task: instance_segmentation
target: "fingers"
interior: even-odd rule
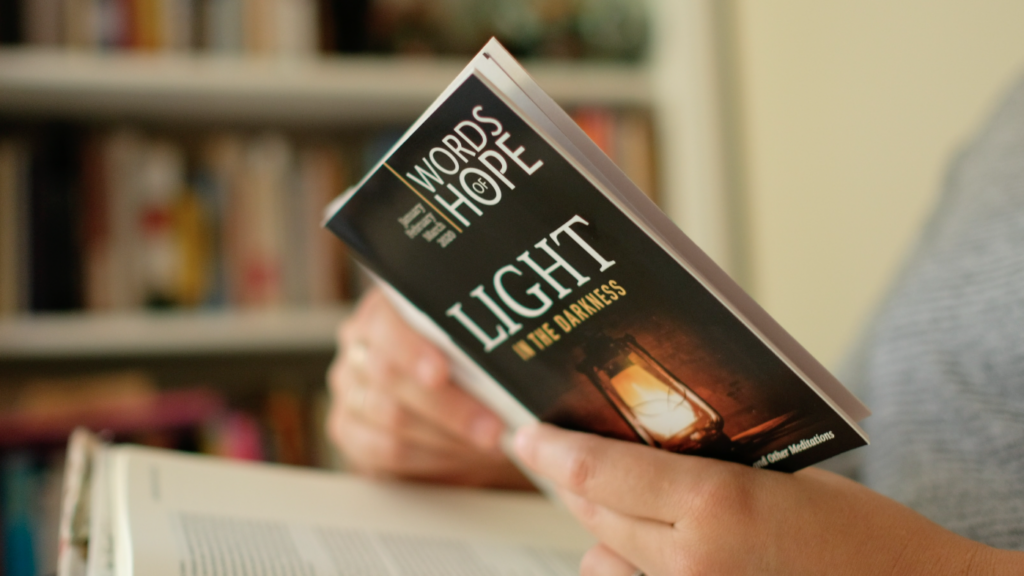
[[[421,441],[441,449],[464,444],[460,440],[409,409],[394,392],[393,387],[375,384],[364,375],[358,362],[352,361],[340,364],[332,373],[335,405],[338,409],[337,417],[358,419],[379,429],[383,432]]]
[[[525,426],[517,432],[515,446],[517,452],[526,464],[538,473],[550,479],[566,490],[624,514],[672,524],[684,513],[702,513],[705,503],[736,487],[738,478],[753,471],[737,465],[713,460],[671,453],[639,444],[603,438],[595,435],[566,431],[548,424]]]
[[[482,450],[497,450],[504,425],[496,415],[474,398],[459,388],[449,385],[432,389],[400,382],[395,385],[394,394],[403,404],[422,418],[436,424],[442,429],[473,444]]]
[[[392,432],[404,432],[405,437],[423,434],[427,440],[435,440],[440,435],[450,440],[454,437],[463,443],[468,442],[484,450],[497,450],[504,424],[495,414],[461,389],[451,384],[429,388],[407,380],[382,380],[366,374],[357,360],[354,358],[338,367],[335,379],[338,383],[336,392],[350,413]]]
[[[497,416],[448,380],[447,361],[440,352],[406,325],[378,290],[373,290],[363,299],[351,318],[339,332],[339,355],[331,365],[328,377],[333,400],[326,430],[353,468],[364,473],[465,484],[529,488],[529,482],[515,470],[498,447],[503,424]]]
[[[342,403],[352,419],[358,420],[385,433],[393,435],[415,444],[419,444],[440,451],[455,451],[465,448],[465,442],[410,409],[390,392],[379,387],[370,387],[352,386],[349,391],[363,389],[361,406],[346,402]]]
[[[342,406],[335,404],[328,420],[327,432],[345,454],[347,463],[356,471],[376,476],[397,477],[455,484],[518,489],[533,489],[532,485],[507,459],[502,452],[483,452],[469,445],[452,441],[441,445],[424,442],[422,437],[392,433],[347,414]]]
[[[368,352],[364,357],[369,374],[380,380],[409,380],[428,387],[445,385],[448,378],[447,363],[443,355],[422,336],[410,328],[385,298],[381,290],[371,290],[361,301],[354,315],[340,330],[339,343],[343,357],[350,350],[358,350],[361,345]]]
[[[673,528],[666,524],[624,515],[569,492],[559,490],[559,495],[572,513],[579,519],[586,529],[596,536],[608,549],[604,551],[590,551],[587,556],[596,555],[590,559],[585,556],[581,566],[581,574],[589,574],[583,569],[592,562],[602,564],[599,571],[595,568],[594,574],[616,574],[633,575],[638,568],[648,574],[672,574],[676,573],[669,564],[674,556],[665,552],[674,549]]]
[[[330,434],[343,448],[348,462],[358,471],[366,473],[422,478],[430,478],[449,473],[458,459],[450,453],[399,435],[387,433],[379,428],[354,418],[332,416]]]
[[[414,412],[427,422],[488,451],[497,449],[504,424],[494,413],[448,380],[447,361],[438,350],[409,327],[384,298],[378,289],[367,294],[353,318],[341,331],[341,355],[336,377],[332,377],[332,388],[343,388],[361,385],[394,397],[409,411]]]
[[[395,441],[432,448],[438,451],[458,451],[466,448],[466,443],[405,406],[390,388],[366,382],[353,361],[339,366],[332,372],[332,379],[344,383],[335,387],[331,419],[341,421],[356,421],[364,426],[376,429],[380,434],[394,437]],[[343,450],[350,452],[359,446],[355,438],[347,437],[332,429],[332,436]]]
[[[633,565],[603,544],[598,544],[586,552],[581,561],[580,576],[634,576],[638,571]]]

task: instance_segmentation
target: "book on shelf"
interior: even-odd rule
[[[319,227],[323,206],[353,182],[355,176],[371,168],[401,135],[401,131],[383,128],[330,132],[189,128],[177,130],[141,125],[87,126],[65,123],[18,121],[0,126],[0,317],[35,311],[78,310],[103,312],[158,308],[228,308],[323,307],[351,300],[363,283],[351,266],[344,246]],[[591,105],[579,110],[615,159],[636,182],[654,182],[652,140],[648,115],[637,109]]]
[[[71,431],[80,426],[102,432],[110,440],[201,452],[235,459],[264,460],[289,464],[331,466],[319,445],[328,395],[317,386],[315,392],[271,384],[262,389],[231,393],[222,386],[198,385],[160,388],[155,377],[145,371],[127,370],[60,377],[34,377],[18,382],[0,381],[0,451],[26,451],[38,456],[63,445]]]
[[[0,317],[24,312],[65,310],[122,311],[144,308],[235,308],[326,307],[351,297],[348,258],[343,246],[318,227],[322,206],[349,184],[350,164],[359,162],[348,138],[337,141],[323,136],[295,137],[271,130],[253,133],[225,130],[193,135],[131,127],[93,128],[44,123],[13,126],[0,135]]]
[[[493,574],[503,576],[547,576],[576,574],[580,556],[594,541],[565,510],[536,494],[381,482],[346,475],[277,465],[246,463],[130,445],[106,445],[84,430],[77,430],[69,443],[59,530],[58,575],[169,576],[247,574]]]
[[[0,534],[3,538],[4,547],[0,559],[0,568],[6,576],[35,576],[39,574],[51,574],[55,573],[60,500],[63,474],[62,459],[58,453],[46,454],[47,467],[40,469],[36,466],[34,455],[24,451],[0,451],[0,506]]]
[[[511,428],[536,419],[570,428],[770,469],[794,471],[868,442],[857,422],[870,412],[658,209],[542,89],[498,42],[492,39],[364,179],[329,205],[325,225],[348,244],[358,259],[378,277],[386,292],[408,321],[449,355],[456,380],[503,416]]]
[[[190,51],[263,57],[308,58],[320,53],[359,53],[470,54],[489,34],[500,34],[523,55],[554,57],[589,57],[605,59],[636,60],[642,56],[647,39],[647,6],[626,0],[604,0],[600,2],[560,2],[554,9],[529,1],[494,3],[475,0],[245,0],[0,0],[0,45],[62,46],[77,50],[158,53],[182,53]]]
[[[62,46],[82,50],[131,50],[145,52],[181,52],[200,49],[221,53],[309,57],[317,52],[318,28],[324,25],[320,22],[318,0],[218,0],[214,1],[174,0],[155,2],[148,0],[4,0],[0,5],[0,15],[7,15],[9,19],[0,29],[0,40],[12,44],[21,43],[40,46]]]
[[[616,113],[606,107],[593,105],[580,107],[569,112],[571,117],[584,132],[629,178],[642,191],[654,202],[658,202],[654,162],[653,137],[650,120],[647,113],[641,110],[623,110]]]
[[[0,316],[12,314],[26,308],[28,274],[27,263],[21,256],[27,252],[28,239],[24,223],[28,221],[28,215],[24,181],[27,173],[27,154],[23,146],[12,140],[0,141]]]
[[[146,374],[133,372],[125,372],[63,379],[29,381],[8,405],[0,409],[0,450],[52,445],[63,441],[76,426],[87,426],[110,434],[155,433],[186,430],[216,419],[226,412],[224,397],[211,389],[199,387],[159,391]]]

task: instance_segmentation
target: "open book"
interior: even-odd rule
[[[870,412],[658,209],[571,120],[498,42],[492,39],[378,164],[356,185],[328,206],[326,224],[383,283],[389,296],[408,321],[450,356],[457,381],[504,417],[510,429],[534,419],[672,450],[785,471],[797,470],[868,442],[857,423]]]
[[[59,576],[319,576],[428,576],[435,575],[552,576],[577,574],[581,555],[594,542],[566,511],[537,494],[451,488],[373,481],[340,474],[275,465],[239,462],[129,445],[107,446],[81,428],[73,434],[69,448],[60,536]]]

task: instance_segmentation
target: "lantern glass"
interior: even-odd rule
[[[628,334],[620,338],[601,336],[591,341],[585,348],[586,359],[579,367],[604,394],[642,439],[648,444],[674,451],[699,452],[723,440],[721,416],[699,396],[644,349],[633,336]]]

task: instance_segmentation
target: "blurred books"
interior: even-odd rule
[[[222,456],[227,458],[335,468],[339,465],[321,432],[328,402],[325,394],[279,387],[233,395],[205,385],[161,390],[149,376],[140,372],[115,372],[76,377],[32,380],[16,387],[0,387],[0,523],[3,545],[2,563],[8,575],[30,575],[55,573],[56,539],[66,437],[79,424],[102,432],[106,439]]]
[[[119,50],[152,53],[196,51],[217,54],[241,54],[264,57],[310,57],[320,53],[369,53],[469,54],[494,35],[519,56],[634,60],[642,56],[647,44],[648,27],[646,5],[628,0],[506,0],[502,2],[482,2],[474,0],[1,0],[0,5],[0,44],[71,48],[81,50]]]
[[[71,310],[107,311],[152,308],[323,306],[348,298],[348,263],[342,246],[319,228],[322,207],[349,184],[351,158],[337,145],[326,141],[298,143],[274,131],[249,135],[227,132],[174,139],[133,129],[85,130],[67,126],[46,126],[0,140],[0,278],[0,312]]]
[[[0,316],[29,312],[80,310],[102,312],[153,309],[269,309],[287,307],[322,307],[353,299],[361,283],[343,245],[320,227],[323,208],[393,144],[397,133],[387,129],[339,136],[291,134],[278,130],[171,131],[136,127],[95,128],[87,126],[48,123],[16,126],[0,132]],[[581,126],[642,189],[656,196],[653,138],[649,114],[640,110],[590,106],[572,112]]]

